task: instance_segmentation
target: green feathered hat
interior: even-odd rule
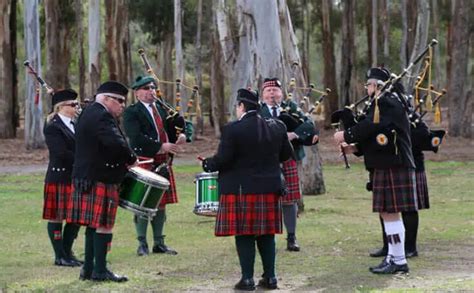
[[[145,85],[150,83],[151,82],[155,84],[155,86],[156,86],[154,78],[151,76],[138,76],[135,80],[135,81],[131,86],[133,90],[136,90]]]

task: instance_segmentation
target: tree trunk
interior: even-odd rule
[[[321,161],[317,146],[313,146],[309,147],[305,147],[306,156],[298,166],[298,171],[300,179],[301,190],[302,194],[309,195],[314,195],[324,193],[325,189]],[[287,80],[289,77],[288,73],[292,71],[289,67],[294,62],[301,64],[300,55],[299,57],[297,42],[286,0],[278,0],[278,6],[280,21],[282,42],[282,46],[284,49],[285,60],[287,60],[287,70],[286,68]],[[300,67],[295,69],[298,69],[293,72],[293,76],[296,80],[296,85],[304,85],[305,83],[303,72]]]
[[[89,23],[88,28],[89,50],[89,56],[88,60],[89,64],[89,91],[88,95],[91,96],[95,94],[97,89],[100,84],[100,74],[101,70],[100,65],[100,29],[101,31],[100,22],[100,0],[89,0]]]
[[[421,0],[411,0],[406,2],[407,8],[407,59],[410,55],[414,47],[416,36],[417,18],[418,14],[417,7],[418,6],[420,2],[419,1]],[[408,58],[407,60],[407,65],[409,61],[410,60]]]
[[[106,20],[106,43],[107,61],[109,72],[109,79],[118,81],[125,84],[129,84],[130,80],[129,71],[130,64],[129,63],[129,33],[128,10],[128,0],[105,0]]]
[[[353,86],[351,83],[353,76],[356,52],[355,51],[354,33],[355,25],[354,20],[355,0],[347,0],[342,3],[343,7],[342,17],[345,21],[342,22],[342,37],[343,39],[341,51],[341,70],[340,79],[341,83],[340,90],[341,93],[339,103],[340,106],[349,105],[352,92],[351,90]]]
[[[390,8],[389,1],[391,0],[384,0],[383,3],[383,21],[382,19],[383,25],[383,49],[384,63],[388,62],[389,56],[389,50],[390,30]]]
[[[79,91],[79,97],[83,102],[86,97],[86,93],[85,89],[86,79],[85,71],[86,65],[84,47],[84,30],[83,19],[84,15],[83,8],[83,1],[79,0],[75,0],[74,7],[75,5],[76,15],[77,38],[78,46],[78,55],[79,61],[78,59]]]
[[[16,38],[14,37],[16,33],[16,0],[5,0],[0,2],[0,11],[5,12],[0,15],[0,103],[0,138],[14,138],[16,134],[15,110],[17,93],[16,85],[16,67],[15,63],[16,55]]]
[[[330,25],[330,17],[332,9],[332,0],[322,0],[322,31],[323,41],[322,41],[324,65],[324,86],[331,89],[331,92],[324,101],[325,111],[325,115],[324,128],[331,128],[331,114],[338,109],[338,99],[336,78],[333,36]]]
[[[472,113],[473,109],[472,94],[472,72],[468,71],[469,63],[470,44],[472,31],[472,19],[473,5],[471,1],[467,0],[457,0],[455,4],[454,13],[452,16],[452,32],[449,41],[451,49],[451,70],[449,73],[448,85],[449,101],[449,134],[454,137],[461,136],[468,138],[472,137]]]
[[[308,0],[303,0],[303,6],[304,4],[303,13],[303,26],[302,33],[303,37],[302,56],[302,67],[304,78],[309,83],[311,80],[309,64],[310,60],[310,43],[311,29],[309,13],[310,8],[309,5]]]
[[[164,38],[161,51],[162,71],[163,80],[171,81],[175,81],[175,76],[172,62],[169,60],[172,60],[172,53],[175,41],[173,32],[168,32]],[[163,91],[164,95],[169,103],[174,104],[174,84],[161,84],[161,88]]]
[[[181,80],[182,83],[185,83],[185,76],[184,59],[182,41],[182,16],[183,12],[181,6],[181,0],[174,0],[174,12],[175,46],[175,60],[176,74],[176,78]],[[182,87],[180,92],[181,100],[180,104],[182,109],[186,109],[187,99],[186,91]]]
[[[213,0],[213,7],[216,8],[212,10],[213,16],[213,29],[211,39],[212,52],[211,59],[211,74],[210,78],[211,82],[211,108],[210,114],[213,122],[214,132],[217,138],[221,136],[221,129],[227,122],[225,102],[224,79],[228,66],[227,61],[233,57],[232,45],[233,43],[230,37],[230,29],[228,25],[228,14],[225,13],[225,0]]]
[[[25,125],[25,143],[27,149],[32,149],[43,148],[45,144],[43,133],[43,118],[42,107],[41,90],[36,80],[27,73],[25,74],[26,80]],[[41,58],[40,35],[40,31],[38,9],[38,0],[32,0],[25,2],[24,13],[24,25],[25,47],[26,57],[37,73],[41,75]]]
[[[366,9],[365,12],[365,23],[367,35],[366,34],[367,40],[368,53],[367,56],[368,60],[368,64],[372,64],[372,9]],[[374,0],[365,0],[366,5],[370,8],[372,5],[372,1]]]
[[[439,89],[442,83],[443,77],[442,79],[441,63],[441,59],[440,48],[435,48],[434,51],[433,64],[434,62],[433,84],[437,90],[438,89]],[[432,13],[432,17],[433,21],[432,20],[434,34],[434,38],[440,41],[439,19],[438,0],[432,0],[432,10],[431,8]]]
[[[402,23],[402,27],[401,31],[402,33],[402,37],[400,49],[400,59],[401,67],[405,68],[408,64],[408,26],[407,5],[407,0],[401,0],[401,6],[400,4]]]
[[[378,65],[378,61],[377,57],[378,53],[377,43],[378,37],[377,39],[378,33],[378,16],[377,1],[379,0],[372,0],[372,7],[371,5],[372,11],[372,33],[371,40],[372,64],[371,62],[372,67],[377,67]]]
[[[69,40],[72,35],[72,28],[74,24],[74,20],[70,15],[74,15],[73,4],[73,0],[44,0],[45,16],[46,30],[45,28],[46,38],[46,71],[45,78],[49,85],[54,89],[61,89],[70,88],[69,75],[69,66],[71,58],[71,42],[64,40]],[[52,109],[51,101],[47,98],[48,102],[45,107],[49,113]]]
[[[421,52],[426,47],[428,39],[428,29],[429,25],[430,13],[429,0],[418,0],[418,4],[417,9],[418,13],[416,31],[416,36],[413,48],[410,59],[411,63]],[[422,62],[419,63],[413,66],[411,72],[410,76],[405,79],[405,87],[409,93],[413,89],[417,78],[416,74],[417,75],[421,67]]]
[[[202,0],[198,0],[197,15],[197,25],[196,34],[195,49],[196,47],[195,62],[196,84],[201,92],[202,90],[202,70],[201,57],[202,53],[201,38],[202,16]],[[194,107],[196,114],[196,134],[203,135],[204,124],[201,109],[202,104],[201,103],[201,95],[198,95],[194,102]],[[191,111],[191,109],[187,109],[187,113]]]

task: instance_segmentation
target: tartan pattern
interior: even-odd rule
[[[273,193],[266,194],[245,194],[241,195],[231,194],[221,194],[219,202],[219,206],[216,220],[215,231],[215,236],[251,235],[282,234],[282,222],[281,203],[277,194]]]
[[[43,213],[42,218],[46,220],[66,220],[66,211],[68,202],[71,200],[71,194],[72,188],[71,183],[45,183],[44,188],[44,194]]]
[[[70,222],[95,228],[102,227],[100,228],[112,229],[114,226],[119,199],[118,184],[106,184],[99,182],[97,182],[92,185],[90,192],[84,192],[82,193],[73,186],[72,199],[68,204],[67,209],[67,222]]]
[[[282,162],[282,167],[283,173],[288,191],[288,194],[282,197],[282,204],[289,204],[301,199],[301,195],[300,191],[299,180],[297,165],[296,161],[292,159]]]
[[[414,169],[403,167],[395,168],[379,169],[374,169],[373,180],[373,212],[379,212],[396,213],[406,211],[414,211],[418,210],[418,206],[416,194],[416,182]]]
[[[429,196],[427,182],[426,174],[425,171],[416,171],[416,188],[418,204],[418,209],[430,209]]]
[[[166,204],[171,204],[176,203],[178,202],[178,198],[176,190],[176,186],[175,179],[172,166],[172,160],[171,160],[168,166],[169,178],[166,178],[169,180],[170,184],[170,188],[164,193],[159,205],[160,210],[161,209],[165,208]],[[167,154],[156,154],[154,158],[154,164],[161,164],[167,162],[169,155]]]

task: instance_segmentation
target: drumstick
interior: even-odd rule
[[[153,163],[154,161],[154,159],[153,158],[149,159],[140,161],[139,160],[137,164],[139,165],[142,164],[146,164]]]
[[[201,161],[204,161],[206,159],[204,157],[198,156],[197,159]]]

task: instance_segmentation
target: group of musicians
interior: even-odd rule
[[[158,173],[170,180],[170,187],[161,199],[156,215],[150,220],[135,216],[134,221],[138,243],[137,255],[144,256],[150,253],[146,237],[149,220],[153,231],[152,252],[176,255],[177,251],[165,245],[163,230],[166,219],[166,205],[178,202],[172,166],[172,156],[178,153],[182,144],[192,141],[192,124],[187,123],[184,131],[171,142],[166,131],[167,112],[162,103],[157,103],[155,79],[151,76],[138,76],[131,87],[137,102],[125,108],[128,87],[116,81],[108,81],[100,85],[93,101],[76,117],[77,93],[71,89],[56,91],[52,97],[53,111],[48,117],[44,132],[49,151],[50,159],[45,180],[43,218],[48,220],[47,230],[55,253],[55,266],[81,266],[80,280],[124,282],[128,280],[126,276],[115,274],[106,266],[106,258],[111,246],[113,229],[119,200],[119,186],[129,167],[138,166],[138,157],[154,158],[151,167],[164,166]],[[275,234],[282,234],[283,222],[287,232],[287,250],[296,252],[301,249],[296,240],[296,226],[298,214],[298,202],[301,198],[298,164],[305,156],[303,145],[309,141],[309,145],[318,143],[319,137],[314,122],[301,111],[292,100],[283,100],[283,88],[278,78],[266,78],[263,83],[261,94],[250,89],[240,89],[237,93],[235,108],[236,120],[223,127],[218,149],[215,155],[201,161],[205,172],[219,172],[219,207],[216,219],[215,236],[234,236],[241,269],[241,278],[234,288],[241,290],[253,290],[257,287],[253,279],[256,246],[262,259],[263,275],[257,285],[262,288],[273,289],[278,288],[275,267]],[[371,272],[384,274],[408,271],[406,257],[417,256],[416,235],[418,220],[417,210],[429,207],[426,179],[423,168],[423,156],[420,150],[413,157],[410,122],[407,118],[408,104],[404,93],[390,92],[377,99],[373,98],[365,117],[354,126],[336,133],[333,138],[346,154],[353,153],[364,156],[365,165],[370,174],[373,197],[373,211],[380,214],[383,231],[384,247],[371,255],[385,257],[380,265],[370,268]],[[371,97],[379,97],[381,85],[391,77],[387,69],[373,68],[368,71],[366,89]],[[85,261],[78,260],[71,250],[80,226],[85,226]],[[296,127],[288,128],[281,116],[292,113],[301,118]],[[117,121],[123,112],[124,133]],[[380,122],[374,123],[374,116],[379,116]],[[426,136],[427,127],[422,135]]]

